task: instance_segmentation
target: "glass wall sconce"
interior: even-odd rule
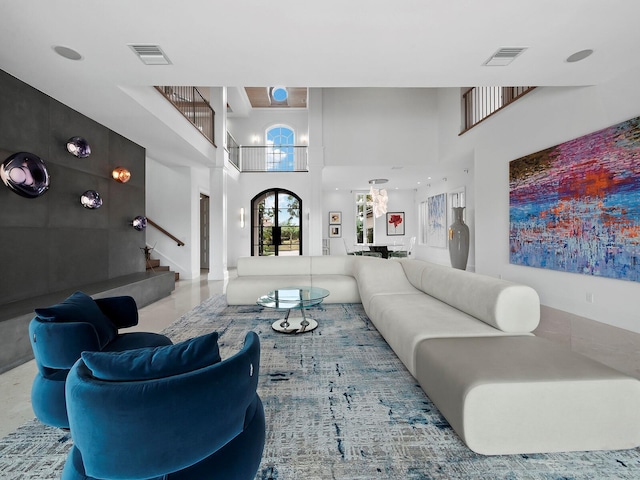
[[[141,231],[145,229],[147,225],[147,218],[143,216],[137,216],[133,219],[132,224],[133,228],[139,231]]]
[[[102,207],[103,201],[98,192],[94,190],[88,190],[83,193],[80,200],[84,208],[91,209],[96,209]]]
[[[0,166],[0,177],[6,186],[11,189],[14,193],[27,198],[37,198],[48,190],[50,181],[50,177],[44,161],[36,155],[25,152],[18,152],[7,158]]]
[[[245,228],[245,211],[244,207],[241,207],[240,212],[240,226],[241,228]]]
[[[74,136],[68,140],[66,145],[68,152],[75,156],[79,158],[87,158],[91,154],[91,150],[90,146],[87,141],[83,138],[78,136]]]
[[[112,176],[114,180],[121,183],[125,183],[129,181],[131,177],[131,175],[130,171],[123,167],[116,167],[112,172]]]

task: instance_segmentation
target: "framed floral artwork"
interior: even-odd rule
[[[333,212],[329,212],[329,224],[332,225],[339,225],[342,223],[341,218],[341,212],[337,211],[331,211]]]
[[[401,235],[405,235],[405,212],[388,212],[386,217],[387,223],[387,236]]]

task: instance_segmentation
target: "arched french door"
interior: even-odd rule
[[[297,256],[302,255],[302,228],[301,221],[302,203],[300,198],[294,193],[288,190],[275,188],[263,191],[252,199],[251,207],[251,221],[252,229],[251,234],[252,256]]]

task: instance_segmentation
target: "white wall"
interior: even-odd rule
[[[453,221],[449,195],[464,189],[465,197],[465,203],[464,218],[470,232],[468,261],[466,270],[475,271],[476,250],[475,245],[475,191],[473,165],[470,158],[465,161],[451,162],[450,168],[444,168],[439,176],[430,180],[428,184],[420,187],[416,194],[416,212],[419,203],[427,201],[429,197],[445,193],[447,200],[447,226],[451,225]],[[419,234],[414,250],[416,258],[447,266],[451,265],[448,248],[433,247],[421,242]]]
[[[437,154],[437,91],[428,89],[354,88],[324,88],[322,92],[322,143],[325,166],[360,165],[364,168],[368,166],[418,165],[434,159]],[[342,238],[330,238],[331,254],[345,254],[345,241],[352,249],[355,242],[355,191],[324,191],[322,229],[324,238],[328,238],[328,216],[330,211],[342,211]],[[412,236],[418,236],[418,218],[415,190],[393,190],[388,190],[388,212],[405,212],[405,236],[386,236],[386,215],[375,220],[375,242],[389,244],[404,242],[407,246]]]
[[[197,273],[193,271],[191,259],[194,248],[199,253],[199,237],[194,240],[192,230],[192,216],[198,214],[198,210],[193,211],[192,204],[192,198],[194,191],[191,179],[191,169],[187,167],[168,167],[152,159],[147,157],[146,162],[146,216],[184,242],[185,246],[180,247],[172,240],[154,227],[149,225],[146,231],[146,239],[147,245],[153,248],[152,258],[159,258],[163,265],[169,265],[184,278],[193,278]]]
[[[305,145],[301,140],[301,136],[308,138],[308,113],[307,109],[296,109],[292,108],[288,109],[273,109],[265,108],[263,109],[253,109],[249,117],[237,117],[231,116],[227,118],[227,127],[238,144],[247,146],[252,145],[265,145],[265,132],[267,128],[275,124],[286,124],[294,129],[296,136],[296,145]]]
[[[355,218],[356,213],[355,202],[356,193],[368,193],[365,191],[325,191],[323,202],[323,238],[329,239],[331,255],[346,255],[346,247],[353,251],[356,237]],[[386,226],[386,215],[377,218],[374,225],[375,233],[375,244],[398,245],[403,244],[408,247],[410,238],[418,235],[418,214],[415,201],[416,195],[415,190],[389,190],[388,195],[388,212],[405,212],[405,234],[388,236]],[[342,236],[338,238],[329,237],[329,212],[339,211],[342,215]]]
[[[290,190],[301,198],[302,202],[303,254],[309,255],[309,215],[320,215],[322,211],[322,205],[315,205],[311,194],[311,173],[271,173],[247,173],[240,175],[239,180],[229,181],[228,196],[228,232],[229,236],[228,251],[228,266],[231,268],[236,266],[238,257],[251,256],[251,200],[264,190],[275,188]],[[240,207],[245,208],[246,222],[244,229],[240,227]]]
[[[323,90],[323,142],[325,151],[324,162],[325,166],[340,165],[362,165],[363,167],[377,165],[412,165],[421,164],[437,155],[437,91],[432,89],[337,88]]]
[[[441,89],[439,98],[440,116],[440,152],[443,158],[453,159],[463,157],[473,151],[475,180],[475,230],[476,268],[478,272],[529,284],[537,290],[544,305],[640,333],[640,317],[637,312],[640,305],[640,283],[512,265],[509,262],[509,201],[508,168],[509,161],[640,115],[640,91],[637,87],[638,70],[599,86],[575,88],[539,88],[459,138],[459,89]],[[594,294],[594,303],[587,302],[587,293]]]

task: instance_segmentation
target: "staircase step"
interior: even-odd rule
[[[154,268],[156,268],[160,266],[160,260],[158,259],[148,259],[146,263],[147,265],[147,269]]]
[[[170,271],[170,267],[166,266],[161,266],[160,264],[160,260],[158,259],[148,259],[146,262],[147,265],[146,270],[161,271]],[[179,272],[175,272],[175,281],[179,281]]]

